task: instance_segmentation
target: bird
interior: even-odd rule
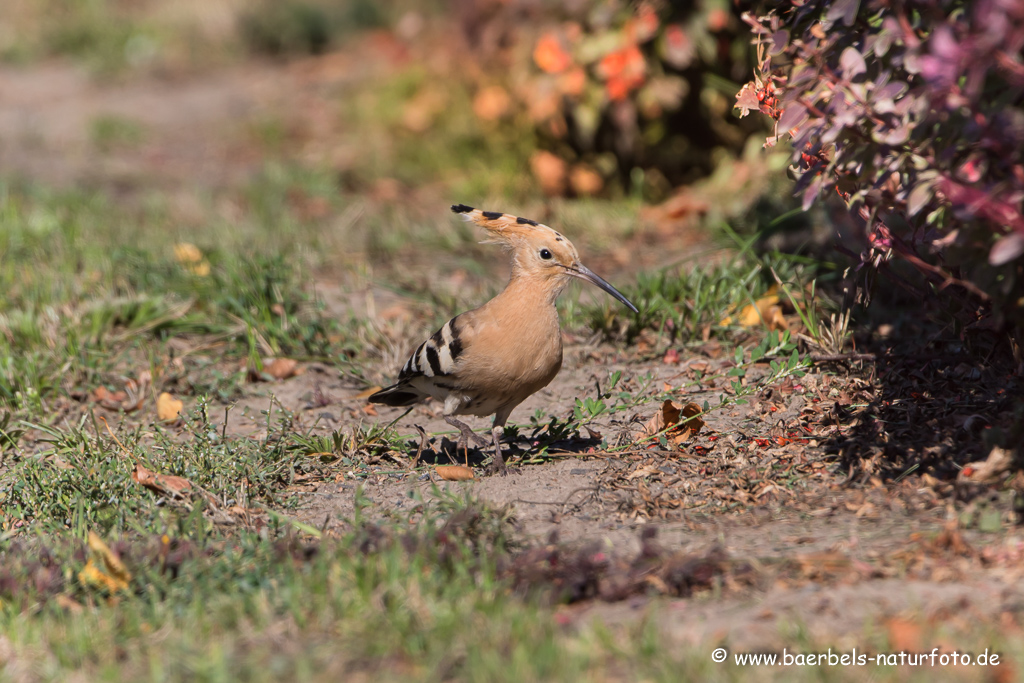
[[[555,303],[570,281],[577,278],[601,288],[636,314],[639,310],[618,290],[581,263],[577,249],[559,231],[530,219],[456,204],[451,206],[452,212],[485,229],[489,238],[480,243],[498,243],[510,255],[511,277],[499,295],[477,308],[455,316],[416,348],[402,367],[395,383],[367,397],[371,403],[400,407],[410,406],[432,397],[443,403],[444,420],[461,432],[456,447],[465,450],[470,439],[485,449],[490,443],[455,416],[469,415],[482,417],[494,414],[491,433],[495,453],[487,473],[508,474],[500,443],[506,422],[514,409],[530,396],[549,384],[559,372],[562,362],[562,343],[559,319]]]

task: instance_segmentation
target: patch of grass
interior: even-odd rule
[[[238,9],[233,0],[213,0],[203,3],[167,3],[160,0],[12,0],[4,3],[4,24],[8,30],[0,39],[0,58],[13,62],[26,63],[57,55],[78,61],[100,78],[119,78],[133,71],[164,70],[204,67],[230,60],[241,52],[239,39],[232,20]]]
[[[368,0],[347,0],[343,2],[327,2],[323,0],[263,0],[251,4],[241,15],[239,20],[241,37],[248,49],[254,53],[281,56],[308,54],[320,54],[337,45],[346,37],[357,31],[384,27],[389,21],[387,4]]]
[[[146,428],[140,424],[122,429],[121,435],[107,434],[105,422],[85,416],[76,425],[57,427],[21,423],[42,432],[40,450],[19,456],[0,474],[0,495],[8,529],[17,521],[38,531],[57,532],[69,531],[81,538],[87,528],[101,531],[135,529],[140,530],[192,528],[206,509],[261,506],[285,507],[296,502],[283,493],[297,473],[319,466],[317,462],[305,458],[294,440],[295,430],[286,412],[272,425],[268,417],[267,434],[263,439],[227,438],[224,424],[212,422],[206,402],[201,399],[190,421],[186,421],[184,439],[157,425]],[[205,495],[174,503],[174,498],[149,491],[131,479],[136,463],[161,474],[183,477]]]
[[[805,292],[808,288],[813,289],[822,272],[823,265],[806,258],[778,252],[756,255],[745,248],[722,262],[710,265],[681,266],[652,273],[639,273],[635,284],[622,286],[623,292],[641,311],[633,317],[614,303],[604,301],[582,309],[584,320],[593,329],[607,336],[632,342],[645,330],[652,330],[669,343],[690,343],[750,330],[741,323],[740,311],[766,297],[776,296],[781,280],[785,291]],[[816,316],[818,307],[829,302],[818,297],[812,304],[806,297],[799,297],[804,308],[799,309],[801,317]]]
[[[197,341],[214,339],[229,343],[227,351],[241,357],[284,355],[300,358],[331,358],[351,338],[351,331],[321,314],[322,307],[312,290],[309,259],[303,245],[278,238],[274,229],[284,223],[290,232],[313,234],[312,224],[290,214],[284,199],[274,200],[269,191],[262,192],[264,204],[254,208],[249,222],[235,227],[214,220],[192,236],[167,230],[167,216],[159,209],[121,210],[97,195],[4,188],[0,209],[0,258],[11,266],[0,273],[0,404],[14,405],[28,401],[28,391],[49,398],[61,385],[73,387],[84,377],[111,371],[132,348],[146,357],[167,357],[164,344],[172,339]],[[196,246],[177,241],[188,237],[209,239]]]
[[[130,119],[112,115],[105,115],[95,118],[91,123],[90,138],[95,146],[102,152],[108,152],[116,148],[137,146],[144,139],[144,130],[140,124]]]

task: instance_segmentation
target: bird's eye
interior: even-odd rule
[[[552,257],[552,253],[546,248],[540,250],[539,254],[542,259],[546,260],[550,260]]]

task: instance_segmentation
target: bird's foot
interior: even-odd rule
[[[489,445],[488,441],[483,437],[472,430],[473,429],[461,421],[451,416],[445,416],[444,418],[447,423],[459,430],[460,436],[458,440],[458,448],[465,450],[470,439],[479,447],[483,448]]]
[[[503,476],[507,476],[508,470],[504,460],[500,442],[500,438],[503,433],[503,427],[496,426],[492,428],[492,436],[494,448],[494,458],[492,462],[488,467],[486,471],[488,475],[499,474]]]
[[[418,425],[414,425],[420,434],[421,440],[410,467],[414,468],[419,464],[422,453],[426,449],[428,437],[426,432],[422,426]]]
[[[507,476],[509,473],[509,469],[502,459],[495,458],[490,465],[486,468],[485,473],[488,475],[493,475],[497,474],[503,476]]]

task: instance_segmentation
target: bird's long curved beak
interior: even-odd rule
[[[608,282],[581,264],[577,264],[573,267],[567,269],[570,274],[597,286],[622,303],[635,313],[639,312],[636,306],[630,302],[627,298]]]

